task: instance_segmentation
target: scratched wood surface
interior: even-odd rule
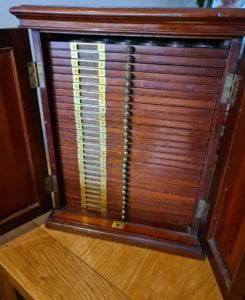
[[[16,240],[6,244],[1,247],[0,256],[1,266],[8,272],[11,282],[17,283],[17,287],[21,289],[22,294],[29,299],[122,299],[127,299],[127,297],[110,283],[101,276],[73,253],[63,246],[50,235],[41,228],[36,227],[29,232],[16,239]]]
[[[221,296],[208,262],[185,258],[136,247],[115,243],[48,229],[42,224],[42,217],[23,227],[24,234],[11,241],[14,236],[13,232],[8,236],[0,237],[0,242],[4,243],[0,248],[0,264],[7,272],[11,281],[27,299],[147,299],[175,299],[222,300]],[[16,232],[19,236],[21,230]]]

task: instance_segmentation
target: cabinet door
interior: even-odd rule
[[[47,175],[47,167],[42,136],[41,124],[39,114],[37,97],[34,89],[31,89],[28,74],[27,61],[31,59],[28,36],[27,30],[15,29],[0,30],[0,128],[0,193],[1,197],[0,204],[0,234],[3,233],[49,209],[49,200],[45,188],[44,180]]]
[[[217,168],[215,184],[218,188],[214,188],[212,195],[216,203],[212,213],[207,239],[208,253],[211,263],[225,298],[230,299],[244,299],[245,293],[244,281],[245,271],[244,257],[245,241],[245,220],[244,216],[245,208],[245,91],[239,91],[236,104],[232,109],[229,120],[227,120],[227,129],[223,139],[225,142]],[[240,84],[242,88],[244,85],[244,79]],[[245,64],[243,62],[243,70]]]

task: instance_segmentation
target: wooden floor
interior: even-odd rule
[[[35,221],[29,223],[17,231],[1,238],[0,242],[5,242],[0,249],[0,264],[6,275],[6,270],[10,280],[27,299],[64,299],[68,300],[91,299],[121,299],[188,300],[192,299],[203,300],[218,300],[222,299],[211,270],[208,261],[200,261],[167,254],[135,247],[46,229],[44,225],[40,225],[41,219]],[[14,236],[24,230],[28,232],[11,241]]]

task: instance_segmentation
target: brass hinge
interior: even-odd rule
[[[236,96],[239,85],[239,80],[240,82],[241,78],[239,75],[235,74],[227,74],[225,80],[222,94],[221,99],[221,103],[224,104],[229,104],[233,105],[236,99]]]
[[[31,87],[34,88],[41,87],[45,87],[44,80],[44,76],[43,69],[41,63],[34,61],[32,61],[27,63],[28,67],[29,76]]]
[[[205,211],[206,213],[207,206],[207,202],[204,200],[200,200],[198,204],[198,207],[197,208],[195,217],[200,219],[203,218]]]
[[[48,175],[50,176],[45,177],[45,185],[47,193],[56,192],[58,191],[57,182],[57,177],[53,175]]]

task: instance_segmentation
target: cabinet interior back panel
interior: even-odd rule
[[[84,215],[93,214],[107,218],[186,232],[193,225],[193,219],[200,196],[200,189],[203,179],[203,172],[206,167],[212,142],[211,135],[214,125],[216,108],[221,94],[229,44],[225,41],[199,40],[188,40],[133,38],[128,39],[73,36],[50,39],[48,43],[48,75],[51,80],[52,96],[51,107],[54,120],[53,124],[58,153],[59,180],[62,184],[61,190],[65,209]]]

